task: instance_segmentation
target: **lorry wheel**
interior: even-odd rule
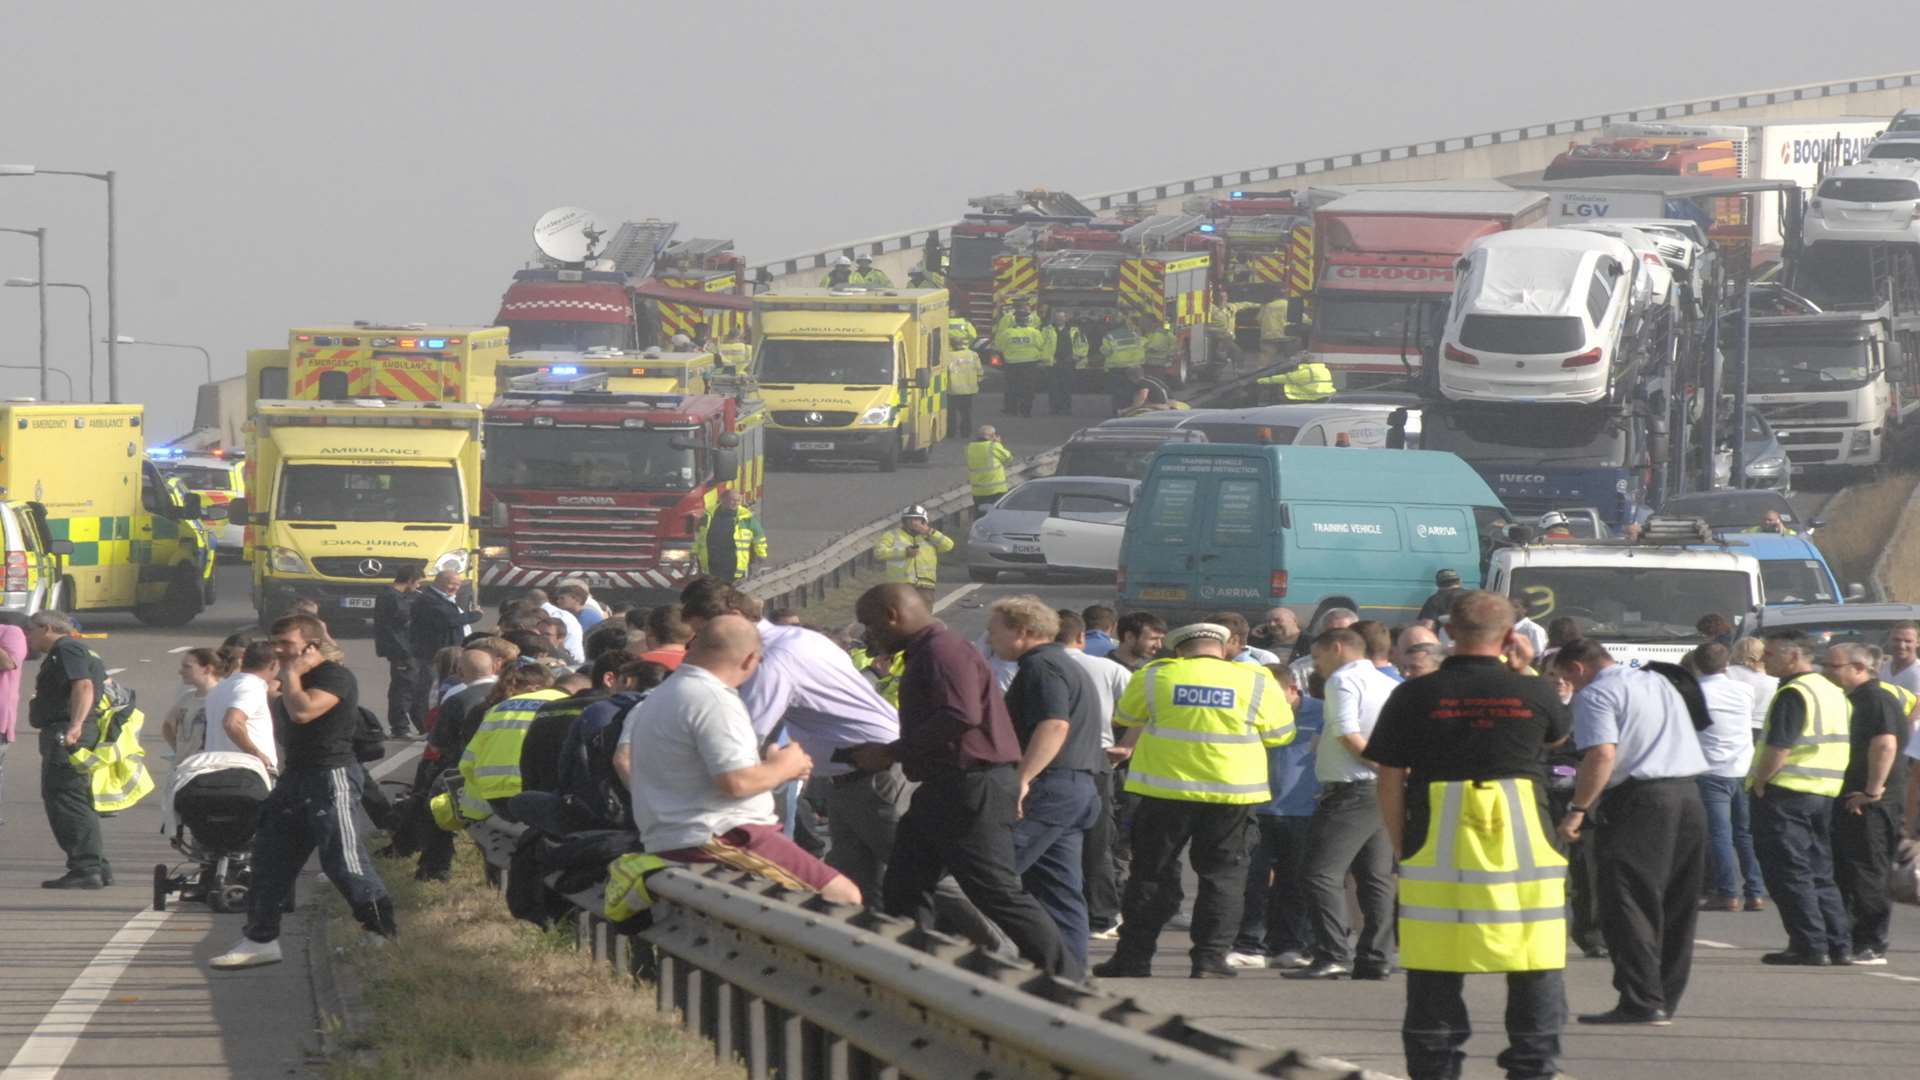
[[[1183,353],[1175,362],[1170,372],[1169,381],[1172,388],[1178,388],[1186,385],[1190,376],[1190,358]]]
[[[202,610],[202,598],[199,575],[192,566],[178,566],[160,602],[133,609],[136,618],[144,624],[163,627],[174,627],[186,625]]]
[[[895,439],[888,444],[887,448],[877,460],[878,470],[883,473],[892,473],[897,470],[901,452],[899,440]]]

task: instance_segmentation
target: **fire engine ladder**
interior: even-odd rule
[[[1129,250],[1143,253],[1149,251],[1173,248],[1173,241],[1197,230],[1207,221],[1203,216],[1192,214],[1155,214],[1121,231],[1122,246]]]
[[[600,257],[611,261],[617,270],[636,280],[651,276],[656,261],[662,252],[666,250],[677,227],[677,223],[648,219],[643,221],[622,223]]]
[[[663,252],[658,259],[662,273],[672,270],[715,270],[714,259],[730,254],[733,247],[733,240],[710,238],[694,238],[673,245]]]

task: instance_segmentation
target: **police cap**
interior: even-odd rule
[[[1166,646],[1172,650],[1189,641],[1197,639],[1210,639],[1225,644],[1229,639],[1231,634],[1228,628],[1219,624],[1202,622],[1186,625],[1175,629],[1166,636]]]

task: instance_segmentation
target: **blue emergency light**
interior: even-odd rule
[[[1204,224],[1200,226],[1199,231],[1209,233],[1216,231],[1216,227],[1211,224]]]
[[[1245,192],[1240,190],[1231,191],[1230,198],[1236,199],[1244,197]]]
[[[146,451],[150,457],[161,458],[168,458],[181,456],[182,452],[180,449],[169,447],[151,447]]]
[[[421,343],[422,347],[436,350],[445,348],[447,345],[447,339],[441,338],[432,338],[430,339],[424,339]]]
[[[576,366],[554,366],[549,369],[549,373],[553,375],[577,375],[580,369]]]

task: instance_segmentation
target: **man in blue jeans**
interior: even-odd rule
[[[1696,674],[1712,724],[1698,735],[1709,770],[1696,778],[1707,813],[1708,890],[1700,910],[1733,912],[1743,909],[1755,911],[1764,909],[1765,889],[1750,830],[1748,798],[1743,785],[1753,754],[1751,719],[1754,709],[1754,688],[1727,675],[1732,653],[1725,644],[1710,642],[1693,650],[1686,663]]]
[[[1310,909],[1302,888],[1310,825],[1320,787],[1314,770],[1315,742],[1322,731],[1324,704],[1320,696],[1299,691],[1286,664],[1268,666],[1285,691],[1295,716],[1296,738],[1291,744],[1267,749],[1271,801],[1254,809],[1256,832],[1251,843],[1244,906],[1239,932],[1225,961],[1232,967],[1294,969],[1310,966],[1313,937]],[[1309,680],[1309,691],[1316,689],[1317,675]]]
[[[1056,640],[1060,622],[1056,611],[1038,596],[1006,597],[992,604],[987,639],[995,657],[1020,665],[1005,695],[1008,713],[1023,753],[1018,769],[1020,798],[1014,832],[1015,868],[1027,892],[1046,910],[1074,962],[1071,978],[1085,973],[1090,927],[1084,891],[1083,842],[1102,810],[1094,776],[1105,764],[1099,732],[1108,719],[1100,714],[1097,692],[1088,675]]]

